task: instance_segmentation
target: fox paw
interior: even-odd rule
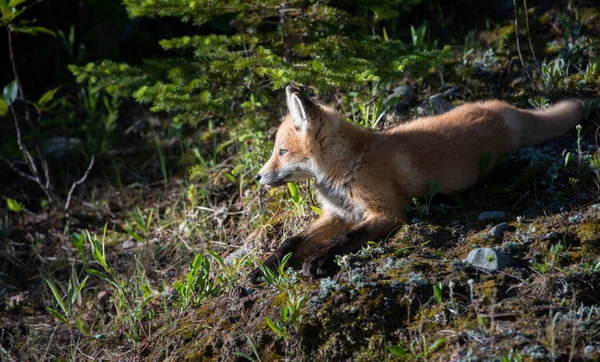
[[[313,255],[307,258],[303,263],[302,272],[304,276],[310,276],[316,278],[325,276],[331,273],[335,270],[337,266],[334,262],[334,255],[327,250],[323,251],[320,251]]]

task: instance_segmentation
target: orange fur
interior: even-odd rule
[[[465,104],[441,115],[416,119],[379,133],[360,128],[347,122],[330,109],[313,103],[300,95],[297,91],[290,87],[286,88],[289,112],[277,132],[273,154],[257,176],[263,184],[277,186],[292,181],[314,178],[318,196],[322,205],[323,215],[305,231],[285,241],[266,263],[272,265],[290,251],[297,260],[304,260],[303,271],[304,275],[321,276],[331,271],[333,256],[355,251],[368,241],[386,236],[399,222],[405,220],[404,210],[412,198],[425,196],[426,183],[438,182],[442,193],[450,193],[463,190],[475,184],[479,177],[482,155],[489,154],[491,167],[507,152],[523,147],[538,145],[546,139],[560,136],[576,126],[585,116],[585,104],[576,100],[564,101],[544,110],[531,111],[517,109],[502,101],[489,101]],[[256,282],[261,273],[255,270],[250,277]]]

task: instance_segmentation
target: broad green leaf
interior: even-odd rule
[[[313,211],[319,215],[322,215],[322,210],[319,208],[313,205],[310,206],[310,207]]]
[[[437,340],[427,349],[427,355],[435,351],[439,348],[444,346],[446,342],[446,340],[445,338],[441,338]]]
[[[290,253],[286,254],[281,261],[278,268],[279,275],[285,275],[285,267],[292,255],[291,251]]]
[[[4,99],[0,99],[0,117],[5,116],[8,114],[8,105]]]
[[[571,152],[567,152],[566,157],[565,155],[564,165],[566,168],[570,162],[572,158],[572,154]]]
[[[83,257],[85,255],[84,244],[85,233],[72,233],[71,235],[71,239],[73,243],[73,244]]]
[[[53,36],[57,35],[52,31],[44,27],[38,26],[27,26],[25,27],[16,27],[12,30],[15,32],[19,32],[31,35],[36,36],[40,33],[44,33],[49,34]]]
[[[68,310],[67,310],[63,299],[60,294],[60,293],[56,287],[50,280],[44,279],[50,288],[56,300],[64,313],[64,314],[68,316]]]
[[[283,307],[281,311],[281,321],[285,323],[288,319],[289,314],[289,309],[287,307]]]
[[[191,266],[191,270],[190,274],[195,275],[196,275],[199,269],[203,262],[203,255],[202,253],[198,253],[195,258]]]
[[[285,334],[283,330],[277,326],[275,322],[274,322],[269,318],[267,316],[267,321],[266,319],[267,324],[279,337],[283,337]]]
[[[288,182],[287,184],[292,198],[295,203],[298,203],[300,200],[300,192],[298,187],[296,183],[294,182]]]
[[[15,7],[28,0],[10,0],[8,4],[8,7],[13,8],[11,7]]]
[[[144,297],[145,299],[149,297],[152,293],[152,290],[149,284],[143,284],[142,286],[141,284],[141,289],[142,289],[144,293]]]
[[[54,309],[50,307],[46,307],[46,310],[49,312],[56,318],[63,323],[67,325],[68,325],[68,322],[66,318],[57,311]]]
[[[24,205],[19,202],[16,200],[9,198],[7,200],[7,204],[10,210],[16,213],[20,213],[25,209]]]
[[[14,101],[17,98],[18,90],[16,79],[6,85],[3,90],[3,98],[7,105],[10,106]]]
[[[406,359],[407,357],[406,351],[401,347],[396,345],[397,346],[387,346],[387,348],[391,354],[395,356],[396,357],[403,359]]]
[[[37,103],[37,105],[43,108],[48,102],[52,101],[56,93],[61,87],[57,87],[48,91],[41,96]]]

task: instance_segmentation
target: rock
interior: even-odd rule
[[[245,246],[242,247],[234,251],[225,257],[224,262],[227,265],[232,265],[235,261],[240,259],[247,255],[249,251]]]
[[[402,85],[393,89],[393,92],[392,97],[406,97],[411,96],[415,94],[414,87],[410,86]]]
[[[417,107],[418,116],[429,116],[441,114],[450,110],[455,107],[450,103],[444,100],[443,93],[433,95],[426,101]]]
[[[478,219],[480,221],[503,220],[505,219],[505,212],[501,211],[487,211],[479,214]]]
[[[504,232],[510,227],[507,223],[502,223],[495,226],[488,232],[489,236],[496,240],[497,241],[502,241]]]
[[[83,143],[82,139],[76,138],[62,137],[58,136],[57,137],[53,137],[47,140],[42,143],[42,149],[45,154],[50,157],[59,159],[64,157],[67,152]]]
[[[122,244],[122,248],[125,250],[137,247],[137,242],[133,240],[127,240]]]
[[[459,90],[455,87],[452,87],[444,91],[443,96],[446,98],[451,99],[462,98],[462,95]]]
[[[547,233],[544,237],[543,235],[542,241],[553,241],[560,240],[562,236],[562,234],[558,232],[554,231],[553,231],[549,233]]]
[[[466,262],[476,267],[489,270],[500,270],[508,266],[515,265],[514,259],[508,255],[504,254],[497,250],[492,248],[479,248],[472,250],[464,260]]]
[[[240,286],[236,286],[231,290],[230,295],[232,297],[242,298],[249,295],[253,293],[255,291],[251,288],[245,288]]]

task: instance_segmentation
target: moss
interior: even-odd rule
[[[575,232],[576,236],[580,239],[582,246],[582,250],[583,254],[594,255],[598,255],[600,252],[600,220],[594,220],[586,222],[580,224],[575,227]]]
[[[498,285],[495,279],[491,279],[483,282],[484,283],[479,283],[475,285],[475,291],[476,295],[483,299],[487,302],[491,302],[499,296],[495,295],[498,293]]]

